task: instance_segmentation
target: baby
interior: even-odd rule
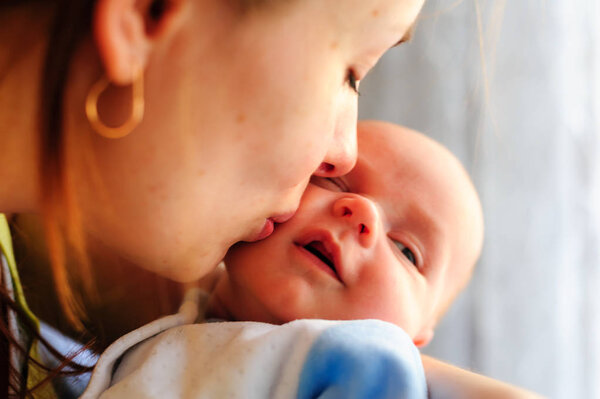
[[[398,325],[407,332],[417,346],[424,346],[431,340],[436,322],[468,281],[481,249],[483,236],[483,219],[479,199],[467,174],[457,159],[438,143],[416,132],[388,123],[370,121],[359,123],[359,151],[357,164],[351,172],[342,178],[314,178],[306,190],[297,213],[290,221],[277,227],[273,235],[254,244],[241,243],[230,249],[225,260],[227,272],[219,281],[209,303],[209,315],[228,320],[246,320],[280,324],[297,319],[379,319]]]
[[[115,360],[127,347],[147,339],[125,355],[114,373],[108,360],[94,372],[98,381],[104,377],[111,386],[101,397],[237,397],[241,398],[292,397],[373,398],[426,396],[424,373],[416,346],[424,346],[431,340],[436,323],[468,281],[482,246],[483,220],[480,202],[467,174],[456,158],[440,145],[420,134],[392,124],[371,121],[359,123],[359,152],[356,167],[343,178],[314,178],[306,189],[297,213],[265,240],[254,243],[242,243],[229,250],[225,260],[226,267],[208,300],[207,317],[229,322],[196,324],[172,328],[154,338],[146,339],[166,328],[148,325],[119,340],[128,344],[116,351],[107,350],[103,356]],[[86,398],[97,397],[93,392],[86,392]]]

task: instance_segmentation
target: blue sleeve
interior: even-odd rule
[[[315,341],[309,351],[301,372],[297,399],[330,399],[413,398],[427,398],[427,392],[425,378],[419,352],[405,332],[394,325],[376,320],[360,320],[337,324],[325,330]]]

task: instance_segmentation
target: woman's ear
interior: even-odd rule
[[[107,78],[113,83],[120,85],[130,84],[135,79],[135,75],[146,68],[149,57],[155,45],[163,38],[167,38],[172,30],[176,28],[176,21],[181,20],[178,16],[183,12],[185,0],[98,0],[93,14],[93,34]]]
[[[424,329],[418,334],[413,338],[413,342],[417,347],[421,348],[426,346],[432,339],[434,335],[434,333],[433,328],[428,327]]]

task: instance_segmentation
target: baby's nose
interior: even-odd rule
[[[333,208],[334,216],[342,219],[346,221],[352,233],[357,239],[360,245],[366,248],[370,247],[375,244],[377,223],[378,211],[375,205],[371,200],[359,195],[352,194],[341,198],[335,201]]]

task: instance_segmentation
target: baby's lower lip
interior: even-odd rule
[[[270,218],[265,220],[265,223],[263,227],[259,233],[255,236],[247,241],[249,242],[253,242],[261,240],[266,238],[272,234],[274,230],[274,224],[273,220]]]

